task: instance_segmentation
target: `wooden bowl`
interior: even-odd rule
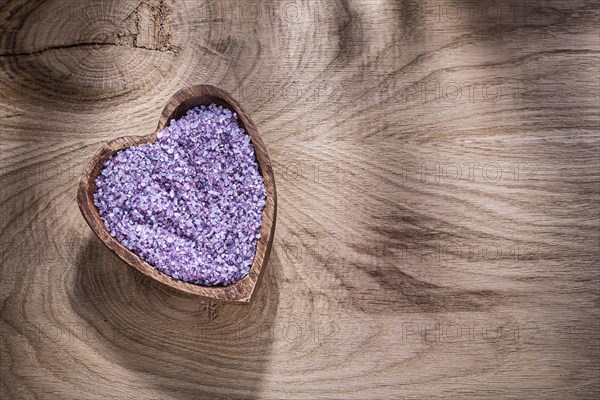
[[[106,143],[97,151],[85,168],[79,184],[77,200],[82,214],[91,228],[104,244],[125,262],[143,274],[174,289],[204,298],[230,302],[245,303],[249,302],[265,268],[272,245],[276,218],[276,192],[272,166],[264,144],[259,136],[255,125],[239,103],[223,90],[209,85],[197,85],[179,91],[168,102],[161,115],[156,132],[145,136],[132,136],[117,138]],[[261,236],[258,241],[256,251],[250,271],[244,278],[230,285],[210,287],[197,285],[177,280],[157,270],[128,249],[109,234],[93,201],[96,179],[100,173],[108,157],[120,150],[145,143],[154,143],[158,134],[171,120],[181,118],[189,109],[202,105],[207,105],[212,103],[222,105],[237,113],[239,124],[251,138],[260,173],[264,179],[266,191],[266,203],[262,215]]]

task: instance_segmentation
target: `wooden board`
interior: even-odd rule
[[[590,399],[599,397],[599,316],[598,299],[600,158],[599,153],[599,45],[597,4],[587,1],[387,1],[297,0],[233,2],[177,0],[45,1],[4,0],[0,5],[0,198],[1,202],[0,339],[0,399],[178,399],[197,398],[480,399]],[[76,192],[82,170],[99,146],[114,137],[152,134],[165,103],[179,88],[204,82],[229,91],[250,114],[268,149],[277,182],[278,213],[273,250],[263,279],[250,306],[191,300],[143,277],[106,249],[86,224],[77,207]]]

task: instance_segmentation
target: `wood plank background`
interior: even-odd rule
[[[0,399],[75,399],[326,398],[591,399],[599,397],[599,219],[600,169],[599,140],[599,14],[597,2],[578,0],[450,1],[323,0],[215,1],[165,0],[0,0],[1,269],[0,276]],[[106,250],[80,217],[75,198],[79,176],[85,163],[103,142],[119,136],[152,133],[165,102],[178,88],[208,82],[230,91],[253,116],[275,165],[279,205],[275,244],[265,278],[250,307],[191,300],[144,279]]]

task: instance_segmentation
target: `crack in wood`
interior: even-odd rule
[[[87,42],[84,42],[62,45],[51,46],[38,50],[27,52],[18,52],[0,53],[0,57],[9,57],[32,56],[42,54],[49,51],[58,50],[78,48],[106,46],[129,47],[162,52],[171,52],[175,54],[178,52],[179,48],[166,49],[164,50],[131,44],[126,44],[115,42],[102,42],[91,41]]]

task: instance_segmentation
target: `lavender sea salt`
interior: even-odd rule
[[[112,236],[155,268],[176,279],[204,286],[228,285],[242,278],[249,272],[255,253],[266,196],[264,181],[259,172],[250,138],[237,123],[237,115],[226,108],[212,104],[189,110],[184,117],[173,121],[159,134],[155,143],[136,146],[120,151],[106,161],[103,170],[96,180],[94,202],[105,225]]]

